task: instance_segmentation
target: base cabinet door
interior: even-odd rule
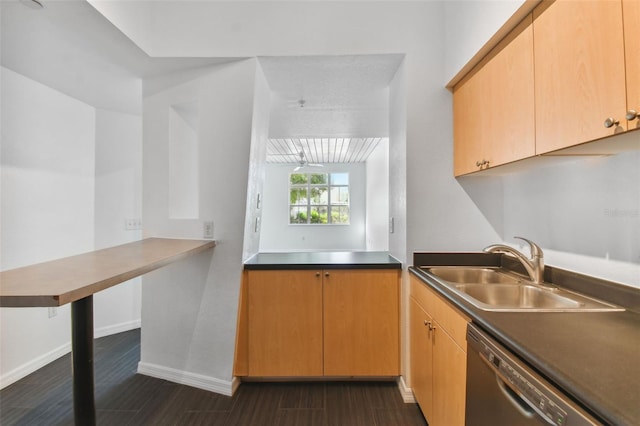
[[[433,403],[433,350],[431,338],[432,332],[429,327],[433,320],[420,306],[413,298],[410,298],[410,360],[411,386],[416,400],[430,425],[432,423]]]
[[[469,320],[416,277],[411,276],[410,319],[410,348],[411,386],[417,402],[430,426],[464,426],[465,422],[466,387],[466,327]]]
[[[324,326],[324,376],[399,376],[399,276],[397,270],[324,270],[323,275]]]
[[[280,271],[249,271],[248,286],[248,375],[269,377],[286,376],[323,376],[322,295],[322,275],[315,271]]]
[[[433,396],[433,421],[429,423],[431,426],[464,425],[465,421],[466,386],[466,354],[437,323],[433,332],[433,387],[434,391]]]

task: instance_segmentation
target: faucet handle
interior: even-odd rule
[[[531,255],[532,259],[536,257],[543,258],[543,252],[541,248],[536,244],[530,240],[522,237],[514,236],[515,239],[519,239],[524,241],[528,243],[530,248]]]

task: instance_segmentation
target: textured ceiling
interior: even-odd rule
[[[399,54],[381,54],[375,55],[310,56],[286,57],[259,57],[260,63],[271,92],[270,140],[268,146],[267,161],[271,163],[300,162],[299,152],[303,152],[306,160],[313,163],[355,163],[365,161],[381,139],[388,137],[389,86],[404,56]]]
[[[404,56],[399,54],[376,55],[312,56],[282,57],[261,57],[260,62],[270,88],[273,94],[289,103],[291,108],[300,108],[300,101],[304,101],[304,109],[327,109],[342,110],[370,108],[372,94],[387,90]]]

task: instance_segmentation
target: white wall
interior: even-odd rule
[[[365,230],[367,251],[388,251],[389,245],[389,139],[385,138],[380,141],[378,145],[370,155],[366,163],[366,223]]]
[[[525,2],[530,0],[457,0],[453,1],[444,1],[445,9],[445,45],[453,47],[445,50],[444,62],[445,66],[443,85],[449,82],[489,40],[497,31]]]
[[[94,158],[95,112],[94,108],[5,68],[0,68],[2,91],[1,109],[2,151],[1,189],[2,251],[1,268],[5,270],[92,250],[94,242]],[[49,319],[46,308],[0,308],[0,376],[3,387],[67,352],[70,340],[70,315],[68,305],[58,309],[58,315]]]
[[[256,65],[255,89],[251,138],[250,159],[248,180],[243,250],[243,261],[258,252],[260,243],[264,194],[263,188],[266,176],[266,155],[270,116],[271,93],[259,60]]]
[[[350,188],[350,225],[289,225],[289,195],[288,191],[289,175],[295,166],[290,165],[268,164],[266,168],[262,218],[262,227],[260,235],[260,251],[296,251],[329,250],[362,251],[366,249],[365,233],[366,223],[366,166],[363,162],[352,164],[329,164],[318,170],[323,173],[342,172],[349,172]],[[314,168],[308,172],[315,172]]]
[[[125,218],[142,219],[142,116],[97,109],[96,114],[95,137],[95,250],[139,240],[142,234],[142,230],[125,230]],[[140,277],[98,293],[94,297],[94,324],[96,337],[140,327],[141,296]]]
[[[256,59],[251,59],[214,67],[202,77],[166,90],[144,99],[143,131],[143,216],[146,234],[165,237],[202,238],[202,220],[214,220],[214,236],[218,243],[215,249],[143,276],[141,361],[139,365],[140,372],[183,382],[224,393],[230,393],[238,294],[242,269],[244,236],[254,92],[256,85]],[[200,159],[199,167],[200,211],[199,218],[191,220],[173,220],[169,218],[168,201],[168,179],[169,145],[168,110],[172,104],[192,101],[199,102],[200,120],[198,131]]]
[[[609,157],[595,157],[580,159],[563,164],[504,177],[505,213],[505,238],[512,243],[511,236],[523,235],[531,238],[545,249],[546,262],[580,272],[640,287],[640,152],[628,152]]]
[[[141,116],[98,109],[6,68],[2,68],[2,202],[1,269],[5,270],[140,239],[141,231],[124,231],[124,219],[141,217]],[[70,350],[70,310],[68,305],[57,308],[57,315],[50,319],[46,308],[2,308],[0,340],[0,386],[4,387]],[[140,322],[140,288],[139,279],[94,295],[94,324],[96,337],[138,327]],[[130,76],[125,85],[131,90]],[[141,83],[137,82],[138,93],[141,94]]]

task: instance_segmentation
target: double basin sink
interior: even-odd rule
[[[514,312],[518,311],[541,312],[588,312],[623,311],[623,308],[571,291],[544,284],[535,284],[531,281],[519,275],[500,268],[453,266],[422,268],[459,296],[478,308],[488,311],[499,311]]]

